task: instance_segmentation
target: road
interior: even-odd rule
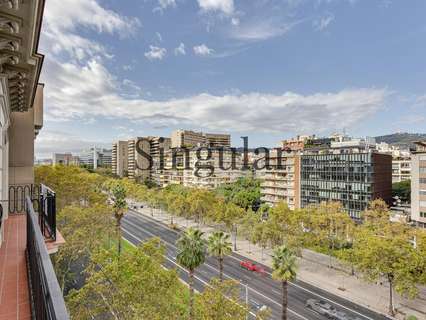
[[[342,298],[300,281],[295,281],[290,284],[288,292],[288,309],[289,319],[300,320],[309,320],[314,319],[323,320],[328,319],[305,307],[305,303],[309,299],[323,300],[334,306],[337,310],[345,312],[353,320],[383,320],[388,318],[373,311]],[[264,305],[272,310],[272,319],[280,319],[282,297],[280,284],[270,277],[271,269],[263,265],[267,275],[262,275],[242,269],[239,264],[245,258],[235,252],[224,260],[224,278],[233,279],[247,284],[249,302],[253,311]],[[178,269],[182,281],[188,282],[188,273],[176,263],[177,248],[175,246],[176,241],[179,237],[179,232],[170,229],[165,225],[149,217],[132,210],[129,211],[122,220],[123,237],[135,245],[151,237],[160,237],[167,248],[165,267]],[[209,256],[205,263],[195,271],[195,289],[201,292],[207,283],[219,274],[217,260]],[[242,299],[245,300],[245,290],[242,286]]]

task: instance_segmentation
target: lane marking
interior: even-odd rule
[[[359,312],[341,304],[329,298],[325,297],[318,293],[314,292],[295,283],[291,282],[289,282],[290,285],[296,287],[305,291],[322,299],[332,303],[362,317],[369,320],[376,320]],[[165,225],[149,217],[144,217],[148,220],[153,223],[168,229],[168,230],[172,231],[177,234],[180,234],[177,231],[170,229]],[[132,210],[129,210],[136,219],[139,215],[145,216],[145,215]],[[388,318],[389,317],[387,316],[382,314],[382,313],[372,310],[367,307],[360,305],[362,307],[372,312],[377,313]],[[244,261],[236,257],[231,254],[229,257],[239,262]],[[265,271],[268,275],[272,275],[269,271]],[[350,303],[357,304],[357,303],[349,301]],[[137,214],[137,215],[134,213],[133,212],[137,212]],[[346,299],[344,298],[342,297],[342,299]]]
[[[247,286],[249,290],[261,296],[275,304],[281,307],[282,305],[274,300],[268,297],[254,289],[248,286]],[[287,310],[304,320],[309,320],[295,311],[289,308],[287,308]],[[218,269],[210,265],[207,263],[202,264],[210,268],[216,272],[218,272]],[[136,239],[140,241],[142,241],[134,235],[127,230],[123,229],[125,232],[132,236]],[[142,231],[154,237],[159,237],[144,229],[142,229]],[[225,273],[223,273],[224,276],[228,278],[234,280],[238,280],[230,276]],[[176,249],[177,250],[176,246],[175,246],[164,240],[163,241],[165,242],[170,246]],[[179,267],[187,272],[187,271],[180,266],[174,262],[172,261],[175,265],[179,266]],[[135,228],[139,229],[140,227],[133,225]],[[201,280],[200,281],[202,282],[207,284],[207,283]],[[166,258],[171,261],[167,256]],[[131,223],[127,222],[125,222],[129,224]]]

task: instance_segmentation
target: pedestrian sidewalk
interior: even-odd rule
[[[330,261],[329,256],[304,249],[302,253],[302,258],[299,258],[299,266],[297,278],[302,281],[331,293],[342,297],[357,304],[367,307],[379,313],[387,315],[389,296],[389,287],[387,283],[377,284],[368,283],[356,276],[351,276],[351,270],[345,266],[341,265],[336,259],[332,259],[332,268],[329,267]],[[420,320],[426,320],[426,288],[422,288],[421,292],[418,298],[410,300],[402,297],[394,292],[394,303],[397,313],[396,319],[403,319],[410,315],[414,315]],[[250,259],[261,263],[271,267],[272,263],[272,250],[268,249],[263,250],[259,247],[250,243],[246,240],[238,237],[237,242],[237,253]],[[207,235],[217,229],[219,226],[205,225],[199,226],[195,221],[179,217],[174,216],[173,221],[176,226],[182,230],[189,227],[196,227],[202,230]],[[137,211],[169,226],[171,221],[171,216],[154,208],[152,216],[150,208],[143,204],[144,208]]]

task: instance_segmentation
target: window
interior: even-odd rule
[[[420,178],[419,181],[419,183],[424,184],[426,184],[426,178]]]
[[[422,218],[426,218],[426,212],[420,212],[420,217]]]

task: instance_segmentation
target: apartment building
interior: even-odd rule
[[[312,204],[318,204],[323,201],[339,201],[352,218],[357,219],[361,219],[361,212],[367,208],[369,202],[375,199],[382,199],[390,204],[391,202],[392,177],[391,173],[392,167],[392,156],[373,152],[362,152],[358,153],[340,153],[318,154],[302,154],[300,160],[300,204],[302,208]]]
[[[167,184],[166,161],[165,157],[166,153],[170,150],[171,144],[171,139],[163,137],[149,137],[150,143],[150,156],[152,160],[151,172],[150,180],[160,187]]]
[[[204,146],[215,148],[220,147],[231,147],[231,138],[229,134],[204,133],[187,130],[177,130],[172,132],[171,139],[171,148],[190,148]]]
[[[392,162],[392,183],[400,182],[410,180],[411,178],[411,158],[409,157],[393,157]]]
[[[176,130],[172,132],[171,137],[171,148],[185,148],[183,147],[190,148],[205,145],[206,141],[206,139],[202,132],[197,132],[189,130]]]
[[[189,160],[189,156],[185,157],[184,153],[189,154],[189,149],[174,148],[172,149],[168,149],[165,153],[165,164],[164,179],[162,183],[162,187],[172,184],[179,184],[184,185],[184,170],[185,166],[184,159]]]
[[[416,151],[412,153],[411,164],[411,172],[412,176],[411,183],[411,220],[416,223],[418,227],[426,228],[426,141],[421,142],[416,142]]]
[[[54,194],[46,188],[36,197],[34,190],[39,190],[34,184],[34,141],[43,126],[43,85],[38,83],[44,56],[37,52],[44,5],[43,0],[23,1],[0,1],[0,174],[0,286],[1,290],[0,301],[0,319],[46,319],[69,320],[60,288],[48,254],[57,248],[59,236],[55,226],[50,223],[55,214],[52,204],[55,198]],[[40,205],[34,209],[32,200],[40,200]],[[38,214],[49,217],[44,221],[38,221]],[[49,241],[49,251],[45,241]]]
[[[128,175],[128,141],[118,141],[114,143],[113,142],[112,151],[112,161],[111,165],[113,174],[115,174],[120,177],[124,177]]]
[[[298,135],[297,137],[288,139],[281,141],[281,145],[283,150],[296,151],[302,151],[307,141],[311,140],[315,138],[315,136],[303,135]]]
[[[290,209],[296,209],[300,207],[300,156],[295,153],[290,153],[283,151],[274,149],[270,154],[269,168],[265,169],[261,185],[262,200],[266,203],[272,206],[279,202],[286,202]]]
[[[133,180],[142,183],[150,179],[151,175],[151,170],[152,164],[149,158],[150,154],[151,146],[150,139],[146,137],[137,137],[128,141],[128,177]]]
[[[231,138],[229,134],[220,134],[206,133],[204,134],[206,141],[206,145],[209,147],[214,148],[223,147],[227,148],[231,147]]]
[[[240,177],[241,177],[248,173],[241,170],[242,162],[241,155],[231,149],[219,148],[195,148],[186,153],[183,153],[183,162],[184,166],[183,175],[183,185],[189,187],[193,187],[213,189],[223,184],[234,182]]]

